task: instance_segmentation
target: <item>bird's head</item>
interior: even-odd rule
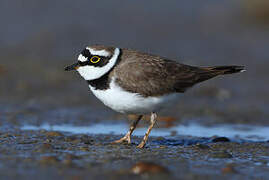
[[[95,45],[93,46],[89,46],[84,49],[80,54],[78,57],[78,62],[66,67],[65,69],[66,71],[77,70],[82,77],[86,80],[92,80],[100,78],[102,76],[111,70],[114,66],[115,65],[120,54],[120,50],[119,48],[100,46],[102,45]]]

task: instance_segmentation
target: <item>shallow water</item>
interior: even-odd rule
[[[265,140],[269,139],[269,126],[260,126],[238,125],[221,125],[210,127],[204,126],[197,124],[193,123],[188,125],[179,125],[169,128],[154,128],[149,136],[171,136],[171,134],[175,134],[187,136],[201,137],[224,136],[224,137],[241,139],[257,141]],[[71,124],[51,125],[46,123],[39,126],[29,125],[25,125],[20,128],[23,130],[40,130],[42,129],[50,131],[56,131],[69,132],[75,134],[112,134],[117,135],[124,134],[128,129],[128,124],[122,123],[116,123],[112,124],[104,123],[99,123],[88,126],[75,126]],[[142,128],[138,128],[134,131],[134,135],[143,136],[147,129],[146,126]]]

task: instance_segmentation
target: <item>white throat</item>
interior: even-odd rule
[[[113,68],[117,61],[118,57],[120,53],[120,49],[119,48],[115,48],[114,53],[112,57],[106,65],[102,67],[87,66],[79,67],[77,70],[82,77],[86,80],[92,80],[100,78],[102,76],[108,72],[112,68]]]

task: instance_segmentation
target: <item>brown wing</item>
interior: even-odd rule
[[[142,55],[136,55],[136,60],[132,59],[124,60],[115,68],[115,72],[117,76],[116,81],[121,87],[128,91],[138,93],[144,96],[157,96],[169,93],[176,92],[184,92],[188,88],[192,86],[197,82],[201,82],[199,80],[201,75],[200,74],[205,71],[203,69],[186,65],[177,63],[175,61],[167,60],[161,58],[157,56],[153,56],[149,57],[149,55],[144,54]]]
[[[165,94],[176,92],[182,93],[195,84],[209,79],[219,75],[230,74],[244,71],[244,66],[227,66],[205,67],[196,67],[182,64],[156,56],[127,49],[123,49],[120,59],[119,64],[115,68],[113,73],[117,76],[116,81],[120,86],[127,90],[131,92],[138,93],[144,96],[159,96]]]

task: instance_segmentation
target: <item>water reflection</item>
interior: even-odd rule
[[[269,140],[269,127],[254,126],[242,125],[221,125],[210,127],[204,126],[197,124],[190,124],[188,125],[178,125],[173,127],[167,128],[156,128],[151,132],[151,136],[169,136],[177,134],[187,136],[205,137],[220,136],[224,136],[230,138],[242,138],[242,139],[258,141],[263,140]],[[121,123],[111,124],[103,123],[94,124],[89,126],[75,126],[71,124],[53,125],[47,124],[43,124],[40,126],[29,125],[25,125],[20,129],[25,130],[40,130],[42,129],[52,131],[59,131],[72,133],[77,134],[117,134],[115,135],[124,134],[128,129],[128,124]],[[146,126],[141,128],[137,128],[133,135],[143,136],[146,131]]]

